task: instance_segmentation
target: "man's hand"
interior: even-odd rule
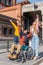
[[[12,22],[11,18],[10,21],[11,22]]]

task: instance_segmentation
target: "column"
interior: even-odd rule
[[[16,5],[16,0],[12,0],[12,4],[13,6]]]

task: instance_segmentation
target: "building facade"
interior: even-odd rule
[[[28,0],[27,1],[26,0],[20,3],[16,3],[16,0],[0,0],[0,36],[15,36],[13,35],[13,31],[14,31],[12,25],[11,24],[9,24],[9,21],[10,19],[18,19],[21,22],[21,17],[22,17],[22,6],[26,4],[29,4],[30,2],[28,2]],[[9,17],[10,17],[10,18]],[[9,19],[9,20],[8,19]]]
[[[38,14],[39,15],[39,19],[41,22],[43,22],[43,2],[39,2],[39,3],[27,4],[27,5],[24,5],[22,6],[22,15],[25,16],[26,21],[25,19],[23,24],[24,24],[24,28],[29,29],[31,24],[32,24],[36,17],[36,14]],[[43,28],[42,29],[40,28],[40,30],[41,32],[38,33],[41,33],[39,35],[42,41],[43,40]],[[27,21],[27,22],[26,22]]]
[[[28,0],[26,0],[20,3],[17,3],[16,0],[0,0],[0,36],[13,36],[13,32],[14,31],[12,25],[9,23],[8,19],[18,19],[21,23],[23,25],[23,29],[28,29],[29,30],[30,26],[33,22],[35,20],[36,16],[37,13],[39,16],[40,21],[42,21],[43,22],[43,7],[42,6],[43,6],[43,2],[42,2],[41,3],[39,2],[39,3],[35,3],[35,4],[33,3],[32,5]],[[42,36],[43,37],[43,34],[42,34],[43,32],[42,32],[42,29],[40,29],[41,30],[40,36]],[[1,17],[1,16],[3,16]],[[10,17],[10,18],[9,18]],[[42,34],[42,35],[41,34]]]

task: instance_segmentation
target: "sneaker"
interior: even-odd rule
[[[16,53],[15,55],[14,53],[12,58],[16,59],[17,57]]]
[[[12,56],[12,54],[8,54],[7,57],[7,58],[11,58]]]

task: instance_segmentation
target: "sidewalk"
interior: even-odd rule
[[[40,52],[39,56],[40,54],[40,58],[39,59],[35,61],[33,60],[29,60],[24,63],[20,62],[12,61],[7,58],[7,56],[8,52],[5,51],[8,51],[5,49],[0,49],[1,54],[0,55],[0,65],[34,65],[38,62],[43,59],[43,45],[41,45],[39,49]],[[42,63],[38,65],[43,65],[43,63]],[[7,52],[6,53],[2,53],[2,52]]]

